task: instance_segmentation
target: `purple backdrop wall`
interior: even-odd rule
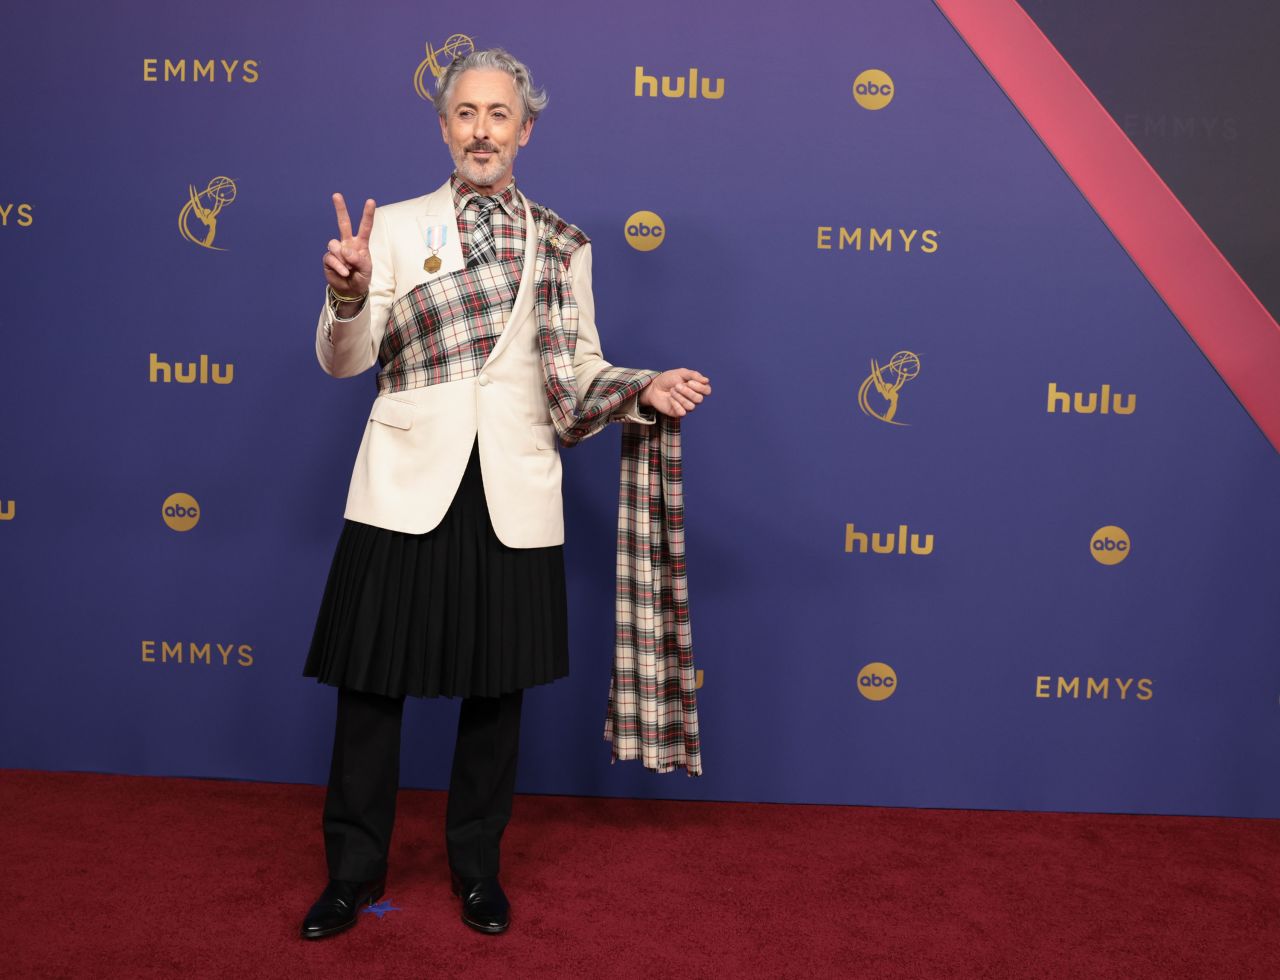
[[[5,89],[31,93],[7,108],[0,251],[7,276],[0,381],[0,553],[4,684],[0,691],[0,765],[321,782],[326,772],[334,693],[299,677],[374,383],[328,379],[311,353],[333,190],[390,203],[437,187],[450,168],[431,108],[412,89],[425,48],[460,33],[523,56],[553,99],[516,167],[521,187],[594,237],[597,310],[607,357],[628,366],[697,366],[713,378],[717,395],[685,428],[689,554],[706,776],[696,781],[610,764],[600,735],[610,666],[617,433],[565,453],[574,673],[526,700],[521,791],[932,806],[1280,815],[1278,704],[1280,460],[1081,196],[930,2],[797,4],[748,12],[731,3],[535,7],[501,0],[483,17],[410,5],[258,4],[229,0],[215,7],[150,2],[91,8],[59,3],[13,12]],[[457,704],[420,703],[406,714],[404,784],[443,786]],[[235,181],[210,250],[180,232],[182,207],[220,174]],[[1050,385],[1065,393],[1115,392],[1131,413],[1048,412]],[[861,554],[858,533],[896,533],[904,524],[929,554]],[[660,214],[667,230],[658,249],[632,249],[624,226],[641,209]],[[724,84],[722,98],[663,97],[661,85],[691,71]],[[893,100],[874,110],[854,99],[854,79],[870,68],[890,75]],[[176,532],[161,518],[162,503],[179,491],[198,502],[198,525]],[[165,368],[205,357],[230,383],[165,381]],[[1131,543],[1118,565],[1096,561],[1091,538],[1113,524]],[[874,358],[886,384],[902,381],[894,423],[874,389],[858,404]],[[858,686],[868,664],[887,664],[897,685]],[[885,367],[899,350],[917,356],[914,378]]]

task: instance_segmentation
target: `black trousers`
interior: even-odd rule
[[[324,835],[330,878],[361,882],[383,876],[386,872],[399,780],[401,727],[404,699],[339,689],[332,763],[323,816]],[[452,766],[446,817],[446,846],[451,869],[462,877],[485,877],[498,875],[500,841],[511,815],[517,763],[522,690],[492,698],[467,698],[462,701]]]

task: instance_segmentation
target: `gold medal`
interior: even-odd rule
[[[438,254],[439,250],[443,248],[447,241],[448,225],[436,225],[425,229],[424,242],[431,255],[423,261],[423,270],[432,275],[441,269],[442,261]]]

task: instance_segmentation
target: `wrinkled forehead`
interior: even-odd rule
[[[514,79],[506,72],[499,69],[469,69],[458,76],[451,94],[449,108],[450,113],[459,105],[468,104],[480,108],[502,104],[517,114],[522,111]]]

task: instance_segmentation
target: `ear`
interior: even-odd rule
[[[447,145],[449,141],[447,121],[443,115],[437,115],[441,130],[442,139]]]
[[[527,119],[522,123],[518,144],[521,147],[526,146],[530,139],[533,126],[535,120],[531,119]]]

